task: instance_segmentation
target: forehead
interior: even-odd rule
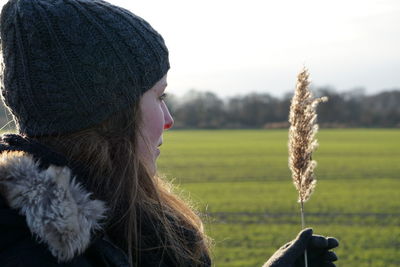
[[[166,74],[162,79],[157,82],[152,88],[152,90],[159,91],[164,91],[167,86]]]

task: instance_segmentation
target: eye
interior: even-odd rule
[[[167,95],[168,94],[164,93],[159,97],[160,101],[162,101],[166,99]]]

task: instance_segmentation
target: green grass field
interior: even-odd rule
[[[287,130],[231,130],[199,131],[169,131],[165,133],[161,156],[158,163],[160,172],[164,174],[197,203],[201,213],[206,215],[205,219],[207,232],[214,240],[215,246],[213,250],[215,267],[260,266],[277,248],[295,237],[300,229],[300,218],[296,192],[287,165]],[[340,247],[335,251],[339,257],[338,266],[400,266],[400,130],[384,129],[346,129],[344,130],[321,130],[317,136],[320,146],[313,158],[319,163],[316,170],[317,180],[317,187],[309,202],[305,205],[307,225],[313,228],[315,233],[334,236],[340,240]]]

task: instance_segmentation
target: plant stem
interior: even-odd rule
[[[302,225],[302,229],[306,228],[305,227],[304,211],[304,203],[305,202],[301,201],[301,215]],[[306,249],[305,249],[304,255],[305,263],[305,267],[308,267],[307,251]]]

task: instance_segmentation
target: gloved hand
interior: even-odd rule
[[[338,246],[339,244],[338,240],[332,237],[326,238],[319,235],[313,235],[313,232],[311,228],[303,229],[294,240],[286,244],[276,251],[268,261],[262,267],[305,267],[304,252],[307,248],[308,266],[311,267],[333,267],[337,266],[332,262],[337,260],[337,257],[335,253],[329,250]]]

